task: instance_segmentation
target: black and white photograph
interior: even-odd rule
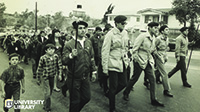
[[[200,0],[1,0],[0,3],[0,112],[199,112],[200,110],[200,80]]]

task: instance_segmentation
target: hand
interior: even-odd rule
[[[22,90],[22,94],[25,93],[25,89],[23,87]]]
[[[180,61],[180,57],[177,57],[176,60],[178,63]]]
[[[194,45],[196,42],[193,40],[194,41],[190,42],[190,45]]]
[[[66,69],[66,66],[64,65],[61,67],[64,69]]]
[[[59,81],[63,80],[62,79],[62,75],[59,75],[58,78]]]
[[[78,49],[73,49],[72,52],[72,57],[76,57],[78,53],[77,50]]]
[[[96,72],[93,72],[92,75],[91,81],[94,82],[96,81]]]
[[[109,70],[103,70],[103,73],[107,75],[105,76],[109,76],[108,71]]]

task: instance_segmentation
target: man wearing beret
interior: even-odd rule
[[[74,21],[72,24],[75,31],[77,31],[76,34],[78,33],[78,35],[72,39],[66,43],[63,49],[63,56],[62,60],[63,64],[67,65],[69,70],[68,74],[67,84],[69,89],[70,95],[70,105],[69,112],[80,112],[81,110],[84,106],[86,104],[90,101],[91,95],[90,87],[89,82],[89,77],[91,72],[92,74],[92,80],[95,80],[96,78],[95,73],[96,75],[96,68],[94,58],[94,53],[91,41],[90,40],[86,38],[86,29],[88,25],[86,22],[82,21]],[[77,47],[75,47],[76,42],[76,38],[77,36]]]
[[[124,30],[126,23],[127,17],[123,16],[124,15],[119,15],[114,18],[115,23],[115,27],[108,32],[105,36],[105,37],[102,48],[102,61],[103,73],[109,75],[109,91],[107,95],[107,97],[109,97],[110,112],[114,112],[116,111],[115,106],[115,95],[121,91],[126,85],[127,81],[126,70],[127,65],[125,59],[129,57],[127,56],[128,46],[128,40],[129,40],[128,36],[127,31]]]
[[[169,97],[173,97],[173,96],[170,91],[171,89],[168,79],[168,77],[165,67],[165,63],[166,63],[168,59],[167,55],[168,47],[168,39],[169,29],[167,25],[162,25],[164,26],[161,26],[159,30],[160,34],[156,39],[155,41],[156,51],[154,54],[154,57],[156,65],[157,71],[155,71],[156,77],[156,82],[160,77],[161,75],[163,87],[164,89],[163,93],[164,95]],[[156,74],[156,73],[157,72],[159,73]]]
[[[132,56],[134,63],[134,72],[132,77],[128,83],[126,88],[123,93],[124,94],[123,98],[127,101],[129,100],[128,96],[131,90],[134,85],[138,80],[140,76],[142,71],[144,71],[146,76],[148,77],[150,84],[150,92],[151,104],[155,106],[163,106],[165,105],[157,101],[156,97],[155,84],[154,66],[154,60],[152,54],[155,50],[155,37],[158,31],[158,26],[159,24],[155,22],[152,22],[148,24],[148,32],[140,34],[136,39],[132,50]]]
[[[182,82],[184,87],[189,87],[190,89],[191,85],[187,82],[187,78],[186,73],[187,72],[186,67],[185,59],[188,52],[188,27],[182,27],[180,30],[181,34],[176,38],[176,40],[175,55],[177,63],[176,67],[172,69],[173,70],[169,72],[168,75],[169,78],[173,76],[178,70],[181,70],[181,74]],[[192,41],[191,44],[194,44]]]

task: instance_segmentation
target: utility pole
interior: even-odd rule
[[[35,32],[37,32],[37,1],[35,4]]]

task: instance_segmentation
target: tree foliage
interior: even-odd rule
[[[200,1],[198,0],[174,0],[172,4],[173,6],[171,11],[170,12],[171,15],[175,14],[177,21],[178,19],[180,23],[183,24],[185,25],[183,26],[186,26],[186,22],[191,22],[191,20],[194,20],[194,22],[197,21],[198,15],[200,15]]]
[[[195,24],[198,20],[200,13],[200,0],[174,0],[173,5],[173,7],[171,11],[170,10],[170,14],[175,14],[177,20],[179,20],[179,22],[185,26],[186,26],[186,22],[190,23],[189,32],[188,37],[189,35],[189,41],[195,40],[197,36],[195,35],[197,34],[195,30]]]
[[[4,3],[0,3],[0,27],[5,27],[6,25],[6,21],[4,17],[3,18],[4,12],[6,9],[6,7]]]

